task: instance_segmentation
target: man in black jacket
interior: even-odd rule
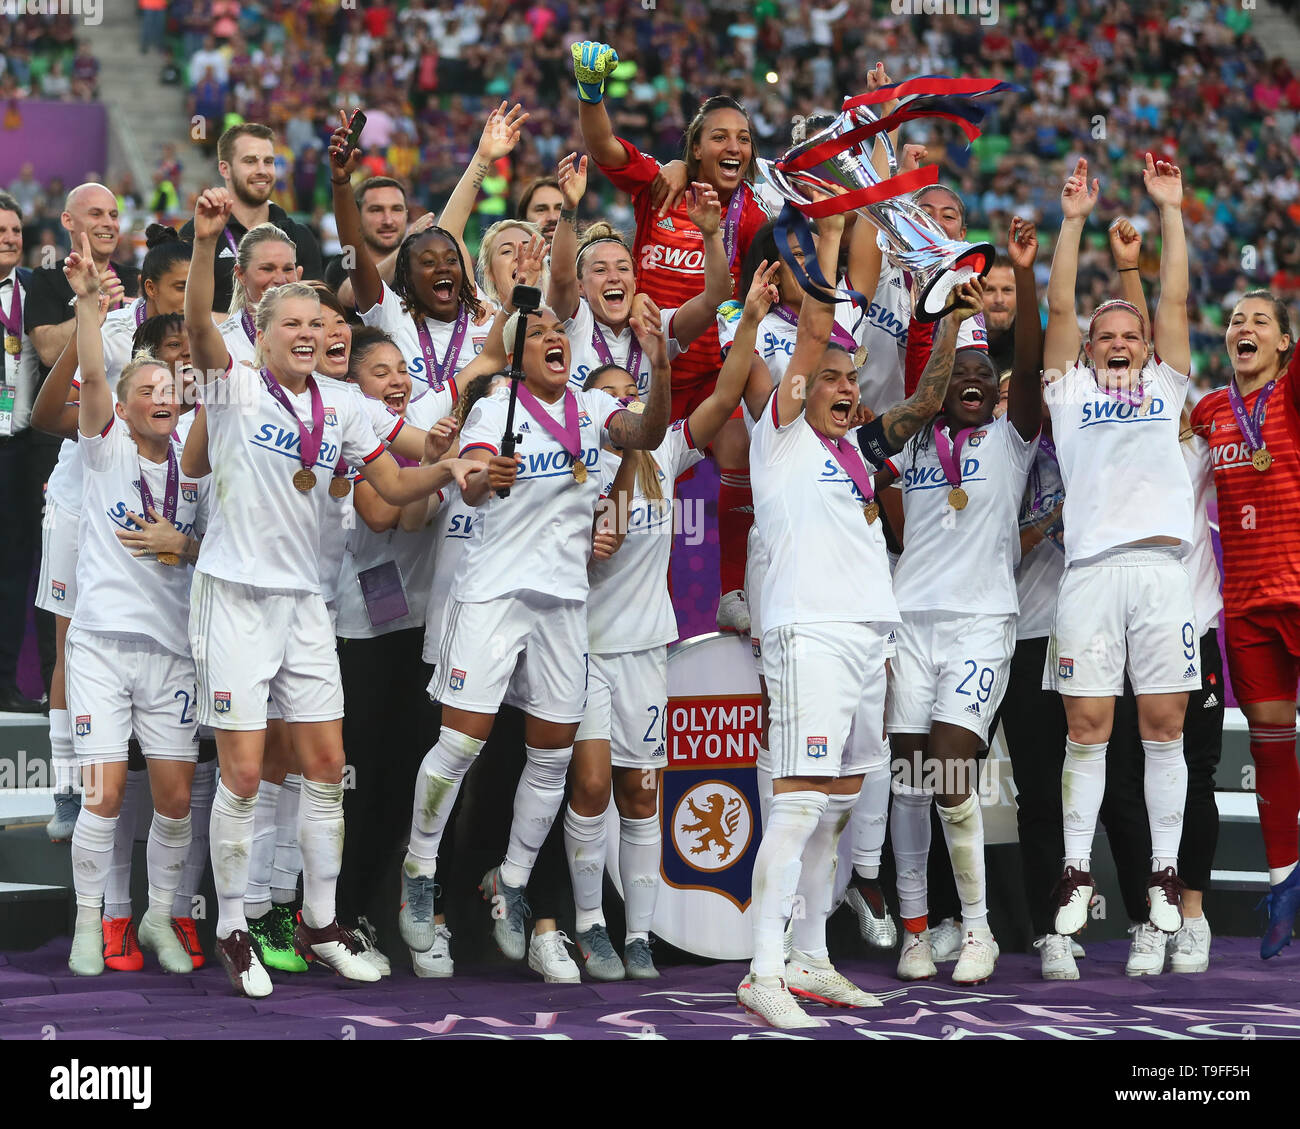
[[[290,219],[283,209],[270,201],[276,178],[273,130],[259,123],[243,123],[227,129],[217,142],[218,168],[234,200],[234,206],[214,263],[214,311],[228,311],[232,294],[232,269],[236,262],[238,243],[249,229],[261,223],[269,222],[282,229],[297,246],[297,259],[304,280],[322,279],[323,275],[322,255],[318,241],[309,228]],[[193,220],[180,229],[183,238],[193,241]]]

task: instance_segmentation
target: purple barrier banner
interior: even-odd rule
[[[0,107],[0,185],[7,185],[18,178],[23,163],[32,162],[36,179],[43,183],[58,176],[68,188],[82,182],[88,172],[96,172],[101,180],[107,175],[108,141],[107,109],[101,103],[59,102],[18,99]]]

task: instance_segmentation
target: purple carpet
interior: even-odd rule
[[[137,974],[108,972],[96,979],[75,979],[66,970],[67,939],[33,952],[0,956],[0,1039],[405,1039],[434,1037],[731,1039],[763,1036],[768,1028],[738,1008],[733,993],[743,970],[740,964],[669,967],[656,982],[554,986],[543,984],[522,966],[461,967],[452,981],[415,980],[404,968],[377,987],[348,988],[321,969],[296,978],[277,974],[274,995],[258,1003],[233,996],[222,971],[210,966],[189,977],[168,977],[152,968]],[[991,983],[961,990],[945,979],[905,986],[891,977],[892,963],[844,960],[840,969],[884,1000],[884,1007],[864,1012],[809,1008],[829,1021],[813,1038],[848,1039],[1277,1039],[1300,1037],[1300,950],[1292,949],[1267,964],[1260,962],[1255,940],[1216,939],[1208,974],[1130,979],[1123,972],[1126,942],[1091,945],[1078,982],[1042,982],[1036,955],[1005,954]],[[951,976],[950,964],[941,966],[941,977]]]

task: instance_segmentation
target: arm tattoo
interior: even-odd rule
[[[948,386],[955,358],[955,349],[948,346],[947,337],[956,332],[945,325],[938,335],[917,388],[911,397],[887,411],[882,421],[886,439],[897,450],[935,416]]]
[[[473,186],[476,190],[481,186],[490,169],[490,165],[486,162],[480,160],[476,162],[473,180]]]

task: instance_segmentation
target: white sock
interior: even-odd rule
[[[762,825],[765,829],[770,819],[771,806],[773,795],[773,782],[770,769],[760,764],[756,764],[756,780],[762,821]]]
[[[859,794],[845,795],[832,794],[804,848],[799,881],[796,890],[799,897],[793,921],[793,940],[795,950],[815,960],[829,959],[826,941],[826,922],[831,910],[839,837],[850,819]]]
[[[1095,830],[1104,794],[1105,782],[1105,758],[1107,743],[1084,745],[1067,738],[1065,757],[1062,772],[1062,795],[1065,857],[1067,865],[1083,871],[1090,871],[1090,859]]]
[[[784,977],[785,968],[783,939],[787,920],[791,917],[799,881],[804,850],[829,804],[829,796],[816,790],[774,794],[770,814],[754,863],[750,916],[753,922],[754,956],[751,966],[752,975],[759,977]]]
[[[1152,849],[1152,869],[1157,872],[1171,866],[1176,870],[1182,831],[1188,781],[1188,774],[1183,749],[1183,738],[1181,734],[1176,740],[1161,742],[1142,740],[1145,755],[1144,774],[1144,792],[1147,809]]]
[[[563,826],[565,851],[574,894],[576,931],[580,933],[596,925],[605,925],[602,902],[606,849],[606,821],[604,813],[590,817],[577,814],[570,805],[566,805]]]
[[[73,745],[69,711],[65,709],[51,709],[49,715],[49,735],[54,792],[80,791],[80,773]]]
[[[508,849],[500,873],[503,883],[512,887],[525,887],[538,854],[562,804],[567,769],[572,757],[572,746],[560,749],[541,749],[526,745],[526,762],[516,791]]]
[[[936,805],[942,824],[962,911],[961,917],[963,931],[987,929],[987,911],[984,844],[984,832],[979,794],[973,793],[955,807]]]
[[[298,836],[303,858],[303,897],[302,920],[309,928],[318,929],[330,924],[335,918],[335,897],[344,844],[343,783],[322,783],[303,778],[301,788],[300,818]]]
[[[640,939],[648,941],[659,887],[662,849],[659,817],[655,815],[641,820],[620,816],[620,840],[619,863],[625,906],[626,928],[625,941]]]
[[[190,808],[191,838],[180,882],[173,901],[172,917],[192,917],[194,911],[193,898],[197,894],[209,857],[209,825],[219,766],[216,760],[197,765],[191,787]]]
[[[1300,863],[1293,863],[1286,866],[1278,868],[1269,868],[1269,881],[1270,885],[1275,886],[1280,884],[1286,880],[1295,870]]]
[[[462,780],[485,743],[444,726],[437,742],[426,755],[417,774],[411,830],[405,868],[410,875],[435,875],[438,847]]]
[[[190,813],[179,819],[164,816],[154,811],[147,844],[147,862],[150,910],[169,919],[175,895],[180,883],[192,837],[192,826]]]
[[[111,863],[117,818],[96,815],[83,806],[77,818],[71,840],[71,857],[74,887],[77,906],[99,913],[102,906]]]
[[[287,774],[280,788],[275,820],[275,847],[271,881],[271,899],[276,904],[292,904],[297,896],[298,880],[303,868],[302,856],[298,837],[300,794],[303,778],[297,774]]]
[[[884,841],[886,837],[891,779],[888,769],[865,775],[851,819],[852,845],[853,871],[866,878],[876,878],[879,874]]]
[[[929,808],[931,800],[931,794],[907,785],[895,785],[893,797],[891,831],[901,916],[910,919],[925,917],[928,913],[927,878],[927,863],[931,839]]]
[[[112,860],[104,896],[104,911],[107,918],[130,917],[132,912],[130,887],[136,828],[141,804],[150,796],[147,770],[129,770],[126,775],[122,804],[118,813]]]
[[[262,779],[259,785],[254,814],[253,846],[249,862],[248,886],[244,898],[244,913],[248,920],[261,919],[271,908],[270,882],[275,852],[276,826],[276,812],[281,786]]]
[[[219,778],[210,815],[210,848],[218,912],[216,936],[223,939],[236,930],[247,930],[247,922],[242,909],[248,880],[249,858],[253,842],[256,795],[245,797],[235,796]]]

